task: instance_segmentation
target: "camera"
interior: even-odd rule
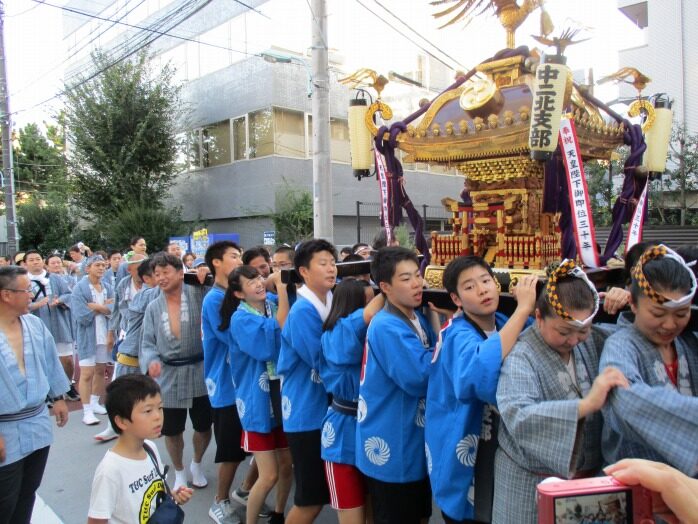
[[[606,524],[654,524],[651,492],[640,486],[627,486],[610,477],[597,477],[564,481],[545,481],[537,486],[538,516],[538,524],[588,524],[600,522]]]

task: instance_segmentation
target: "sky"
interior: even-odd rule
[[[344,57],[344,68],[347,72],[366,66],[386,75],[388,70],[407,71],[420,51],[410,39],[430,50],[434,50],[427,40],[449,55],[466,70],[504,47],[505,33],[494,16],[484,16],[467,26],[460,24],[439,30],[440,23],[431,16],[436,10],[427,0],[328,0],[328,44]],[[61,90],[65,56],[61,9],[31,0],[6,0],[5,36],[10,104],[14,126],[20,127],[32,122],[50,121],[61,107],[58,98],[42,104]],[[547,0],[546,6],[556,26],[555,35],[568,25],[586,28],[581,38],[590,39],[567,49],[568,64],[573,70],[593,67],[596,80],[618,69],[618,50],[642,44],[643,34],[617,10],[615,0]],[[283,34],[275,37],[282,46],[302,51],[310,46],[311,19],[308,0],[275,0],[258,8],[272,20],[265,23],[283,27]],[[517,33],[517,45],[540,46],[529,35],[539,33],[539,12],[535,11]],[[615,98],[617,91],[611,84],[595,92],[600,99],[609,100]],[[48,0],[62,6],[66,0]],[[289,16],[294,16],[294,23],[288,23]],[[401,19],[396,19],[388,10]]]

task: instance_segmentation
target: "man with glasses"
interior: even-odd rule
[[[282,245],[275,250],[272,259],[272,268],[274,272],[278,272],[284,269],[290,269],[294,267],[294,258],[295,252],[289,245]]]
[[[0,268],[0,375],[0,517],[1,521],[22,524],[29,524],[35,499],[35,493],[41,482],[52,438],[51,424],[45,401],[47,396],[54,399],[54,415],[60,428],[68,421],[68,408],[62,396],[69,388],[69,383],[59,361],[53,338],[44,323],[34,315],[27,315],[34,294],[26,269],[13,266]]]

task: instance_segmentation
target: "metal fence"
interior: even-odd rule
[[[663,243],[672,248],[687,245],[698,245],[698,227],[694,226],[680,226],[673,225],[669,226],[645,226],[643,230],[643,241],[655,243]],[[604,248],[611,228],[607,226],[597,228],[596,233],[597,242]],[[627,225],[624,232],[624,239],[627,235]]]
[[[356,242],[362,242],[371,243],[374,237],[380,231],[380,204],[375,202],[366,202],[356,201]],[[451,213],[446,211],[443,206],[433,206],[425,204],[414,205],[420,212],[425,224],[424,230],[428,237],[429,231],[451,231],[452,227],[448,220],[451,218]],[[408,223],[406,215],[403,210],[403,224]]]

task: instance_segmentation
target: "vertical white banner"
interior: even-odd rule
[[[376,165],[377,178],[379,185],[381,197],[381,217],[382,225],[386,233],[387,245],[390,245],[393,239],[392,236],[392,229],[390,225],[390,189],[388,181],[387,170],[383,156],[374,148],[374,153]]]
[[[595,233],[588,189],[584,171],[583,162],[578,143],[574,122],[567,118],[563,118],[560,123],[559,142],[563,157],[566,173],[570,206],[578,254],[585,266],[595,268],[600,266],[599,255],[596,249]]]
[[[645,215],[645,207],[649,183],[649,177],[646,181],[645,185],[637,204],[628,230],[628,234],[626,242],[626,247],[625,252],[627,252],[631,247],[640,242],[641,242]]]

